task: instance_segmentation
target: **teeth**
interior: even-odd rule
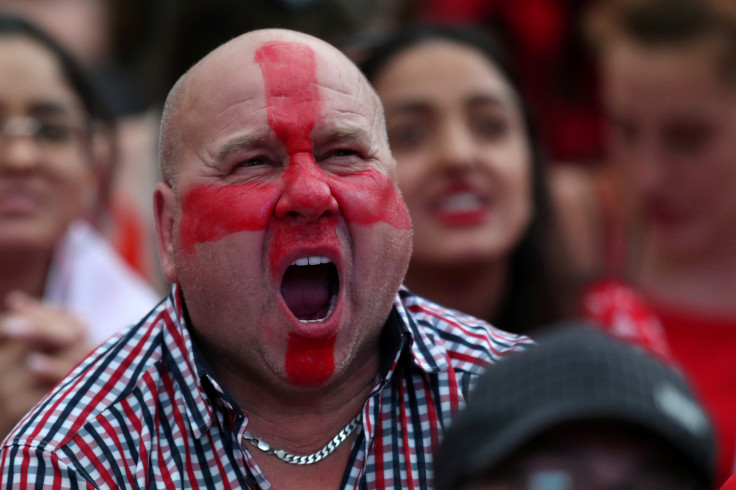
[[[331,298],[330,305],[327,313],[324,317],[320,319],[310,320],[300,320],[301,323],[308,323],[321,322],[330,317],[335,307],[336,303],[337,295],[333,294]]]
[[[470,193],[460,193],[448,197],[442,201],[442,207],[445,212],[459,212],[475,210],[482,206],[482,201],[477,195]]]
[[[329,263],[331,262],[328,258],[319,256],[312,256],[308,257],[303,257],[298,259],[289,265],[299,266],[316,265]]]

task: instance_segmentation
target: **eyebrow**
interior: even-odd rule
[[[248,135],[239,136],[228,141],[217,148],[214,155],[215,161],[223,161],[233,154],[243,150],[251,150],[263,146],[265,142],[269,140],[269,136],[250,134]]]
[[[434,106],[432,102],[419,99],[411,100],[385,104],[385,110],[387,114],[407,112],[428,112],[432,110]],[[510,103],[513,99],[503,98],[499,96],[487,94],[474,94],[463,101],[463,106],[490,105],[500,107],[509,107],[514,105]]]
[[[341,142],[349,141],[358,142],[365,141],[369,142],[373,139],[371,131],[359,126],[352,126],[333,127],[323,131],[319,131],[311,137],[313,146],[320,145],[328,145]],[[240,151],[254,150],[272,142],[274,135],[250,134],[236,137],[226,142],[217,148],[214,154],[214,161],[218,162],[227,160],[229,156]]]
[[[486,105],[492,105],[502,107],[513,107],[517,102],[513,94],[508,94],[504,97],[494,95],[482,94],[478,94],[470,97],[465,103],[465,105],[477,105],[481,104]]]
[[[75,111],[75,108],[65,103],[53,101],[41,101],[32,103],[29,109],[30,114],[37,117],[46,117],[70,115],[74,115]]]
[[[346,141],[353,141],[357,142],[364,141],[372,141],[373,137],[372,131],[360,126],[348,125],[350,126],[345,126],[331,127],[323,131],[318,131],[312,138],[314,144],[325,145]]]

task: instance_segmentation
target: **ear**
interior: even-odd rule
[[[175,213],[177,206],[175,192],[169,184],[161,182],[157,184],[154,193],[154,200],[153,205],[156,225],[157,245],[163,274],[166,279],[173,284],[177,282],[177,276],[174,257],[175,223]]]

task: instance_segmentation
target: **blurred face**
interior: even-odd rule
[[[186,102],[194,107],[181,116],[182,146],[176,174],[176,191],[160,184],[156,198],[159,231],[170,226],[171,242],[160,245],[166,278],[181,285],[193,325],[217,365],[289,389],[309,388],[340,379],[350,370],[378,360],[377,340],[405,271],[410,251],[411,233],[408,214],[393,181],[394,167],[381,125],[380,105],[355,67],[324,46],[291,41],[256,42],[254,48],[223,49],[200,66],[187,88]]]
[[[607,426],[590,423],[564,425],[536,439],[526,447],[513,455],[489,475],[464,486],[464,490],[702,490],[702,486],[692,469],[671,447],[638,428],[633,428],[622,423],[612,423]]]
[[[379,74],[374,85],[385,106],[390,145],[397,162],[399,185],[412,217],[415,235],[412,265],[447,265],[505,260],[520,239],[529,222],[532,208],[530,152],[516,95],[502,75],[482,54],[471,48],[447,41],[431,41],[408,49],[391,60]]]
[[[102,62],[110,51],[109,32],[111,24],[109,16],[111,0],[0,0],[0,12],[8,13],[26,18],[50,34],[75,56],[80,63],[91,65]]]
[[[603,61],[604,97],[610,120],[610,155],[620,172],[631,204],[655,252],[660,256],[684,260],[696,258],[712,251],[727,234],[736,235],[736,146],[733,141],[736,130],[736,87],[729,86],[718,76],[715,46],[706,41],[688,47],[648,49],[621,39],[613,41]]]
[[[20,36],[0,37],[0,125],[5,129],[0,134],[0,249],[7,251],[51,251],[63,234],[70,222],[82,215],[84,204],[92,200],[94,189],[93,171],[85,149],[83,133],[84,116],[77,98],[64,81],[59,65],[45,49],[33,41]]]

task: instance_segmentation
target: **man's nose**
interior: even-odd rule
[[[284,174],[284,188],[275,208],[276,217],[283,218],[287,216],[302,217],[309,221],[317,221],[320,217],[337,213],[338,209],[338,204],[326,179],[324,173],[317,165],[312,155],[307,152],[292,156],[288,167]]]

